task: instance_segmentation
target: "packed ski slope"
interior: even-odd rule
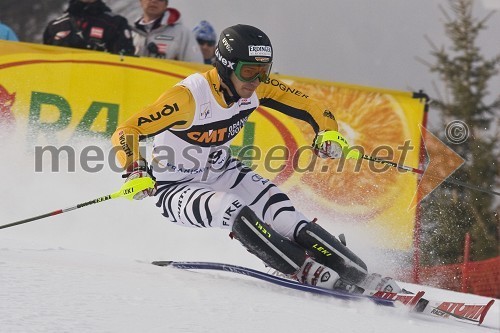
[[[0,332],[265,332],[390,332],[420,333],[425,332],[497,332],[500,327],[500,301],[496,302],[482,326],[437,319],[431,320],[407,313],[404,309],[377,306],[368,301],[350,302],[302,293],[248,278],[221,272],[189,272],[149,265],[152,260],[198,260],[224,262],[265,270],[262,264],[228,236],[226,231],[189,229],[176,226],[164,221],[151,200],[133,202],[117,199],[49,218],[6,229],[0,230]],[[29,144],[14,135],[14,140],[4,138],[0,139],[2,187],[0,194],[1,225],[58,209],[72,206],[117,190],[121,184],[121,177],[107,168],[97,173],[86,172],[77,166],[77,172],[67,172],[64,166],[61,172],[34,172],[35,160]],[[395,269],[397,262],[381,257],[370,246],[369,237],[340,226],[338,232],[346,232],[349,242],[374,270],[385,272]],[[449,292],[425,287],[406,285],[409,290],[424,289],[431,298],[443,297],[451,301],[485,302],[485,298]],[[108,149],[107,142],[98,146]],[[45,159],[43,165],[51,165]]]

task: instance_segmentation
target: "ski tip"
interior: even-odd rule
[[[493,304],[494,304],[495,300],[491,299],[485,306],[485,307],[480,316],[478,324],[481,325],[485,318],[487,313]]]
[[[153,261],[152,264],[158,266],[168,266],[172,264],[174,262],[172,261]]]

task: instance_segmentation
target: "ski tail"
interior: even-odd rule
[[[158,266],[169,266],[175,261],[153,261],[152,264]]]

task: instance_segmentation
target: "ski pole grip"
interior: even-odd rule
[[[331,131],[325,131],[319,132],[315,140],[314,145],[319,148],[324,142],[331,141],[338,143],[341,147],[344,155],[346,159],[355,159],[357,160],[362,158],[362,153],[356,149],[351,149],[347,141],[342,134],[337,131],[329,130]]]
[[[137,178],[130,180],[123,184],[119,191],[116,192],[112,195],[115,197],[122,197],[129,200],[133,200],[135,194],[147,189],[153,189],[155,185],[155,181],[149,177],[140,177],[142,178]]]

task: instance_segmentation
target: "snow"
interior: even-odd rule
[[[265,332],[305,332],[318,330],[336,332],[443,332],[499,332],[500,299],[496,301],[483,326],[438,319],[429,320],[406,312],[404,308],[378,306],[368,301],[344,301],[287,289],[247,277],[223,272],[200,271],[192,272],[154,266],[149,263],[154,260],[186,260],[226,262],[266,271],[261,262],[228,237],[227,231],[183,228],[166,222],[154,206],[154,199],[135,202],[116,199],[41,220],[0,230],[0,332]],[[89,173],[77,168],[77,172],[34,172],[34,154],[22,137],[0,140],[2,187],[0,194],[1,225],[67,207],[113,192],[119,188],[122,181],[119,174],[107,169],[97,173]],[[403,284],[409,290],[425,290],[430,298],[485,303],[487,298],[424,287]],[[365,244],[366,252],[371,251],[369,242],[363,241],[354,233],[346,235],[356,244]],[[99,146],[108,150],[108,143],[100,142]],[[43,159],[44,167],[48,165],[48,159]]]

